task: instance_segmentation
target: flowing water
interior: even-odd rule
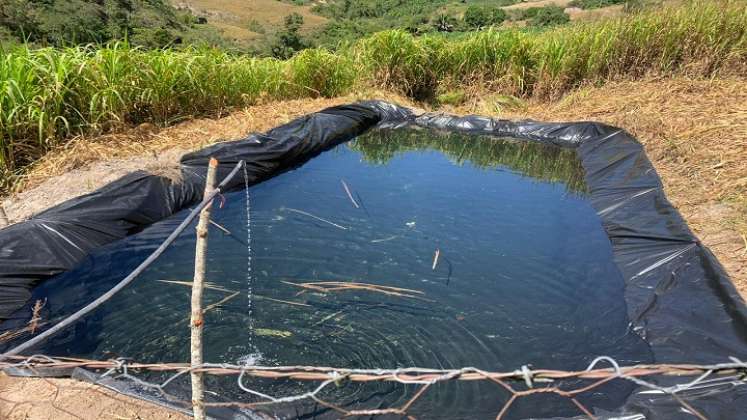
[[[303,166],[241,192],[227,194],[224,207],[213,210],[214,221],[230,231],[229,235],[214,227],[209,236],[208,280],[216,289],[206,290],[206,306],[240,292],[205,316],[205,359],[215,362],[379,368],[411,367],[452,368],[471,366],[493,371],[515,370],[523,365],[560,369],[583,369],[596,355],[610,356],[625,364],[652,361],[647,344],[629,330],[621,276],[613,261],[611,246],[598,217],[588,202],[582,169],[574,151],[532,143],[410,129],[374,131],[316,157]],[[142,361],[187,361],[189,357],[189,287],[167,281],[191,281],[195,235],[185,234],[136,282],[83,321],[46,343],[40,353],[100,358],[126,356]],[[45,309],[56,317],[71,313],[105,291],[132,270],[187,215],[185,210],[91,256],[74,270],[47,281],[35,291],[34,299],[48,299]],[[494,418],[509,396],[495,383],[462,382],[434,386],[413,407],[413,413],[426,418]],[[395,406],[411,397],[416,387],[389,383],[338,387],[321,396],[349,408]],[[573,404],[556,396],[545,395],[516,403],[507,417],[579,415]],[[344,289],[325,293],[300,287],[299,283],[324,281],[355,282],[406,288],[423,293],[415,298]],[[624,386],[610,385],[580,399],[589,406],[612,409],[621,404],[631,390]],[[306,390],[311,386],[287,381],[254,381],[252,386],[263,392],[284,396]],[[251,401],[232,380],[210,379],[207,387],[225,398]],[[331,415],[320,406],[285,407],[285,415]]]

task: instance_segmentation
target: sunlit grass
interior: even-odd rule
[[[708,77],[722,71],[739,72],[747,68],[747,4],[743,1],[717,1],[692,1],[683,6],[670,7],[606,20],[574,24],[546,31],[488,30],[457,38],[445,38],[439,35],[416,38],[403,31],[392,31],[376,34],[359,42],[356,46],[360,64],[373,83],[381,83],[409,94],[423,93],[414,87],[429,87],[447,84],[458,86],[473,83],[514,95],[556,95],[581,84],[621,77],[639,77],[647,74],[662,75],[683,74]]]

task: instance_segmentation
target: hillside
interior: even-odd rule
[[[305,48],[320,46],[334,48],[384,30],[401,29],[416,35],[435,33],[458,34],[481,30],[491,27],[526,27],[530,30],[564,24],[574,20],[622,13],[623,5],[659,4],[661,0],[349,0],[41,0],[8,0],[0,3],[0,42],[20,43],[25,40],[35,46],[63,46],[124,40],[133,45],[149,48],[177,47],[186,45],[209,46],[258,55],[286,58]]]
[[[307,46],[322,46],[334,48],[341,44],[365,37],[377,32],[393,29],[401,29],[420,35],[436,32],[457,33],[469,32],[491,27],[527,26],[534,27],[552,26],[566,23],[572,20],[619,14],[623,8],[623,3],[641,5],[658,4],[660,0],[356,0],[245,0],[171,0],[177,8],[189,10],[192,14],[204,18],[226,38],[238,45],[263,53],[268,53],[272,45],[278,43],[278,35],[284,31],[284,19],[288,16],[297,14],[302,21],[300,32]]]
[[[61,46],[90,43],[104,43],[109,41],[127,39],[131,44],[151,48],[157,48],[182,44],[194,44],[205,43],[218,46],[224,46],[224,42],[216,30],[209,26],[205,25],[206,21],[195,16],[187,10],[177,10],[166,0],[3,0],[0,4],[0,41],[20,42],[25,40],[36,45],[48,45]]]
[[[249,45],[254,41],[262,40],[267,35],[276,32],[283,24],[284,17],[296,12],[303,17],[302,33],[308,33],[322,26],[327,22],[326,18],[312,12],[310,5],[299,5],[292,2],[283,2],[276,0],[171,0],[176,8],[189,10],[192,14],[207,19],[208,23],[218,29],[224,37],[240,45]]]

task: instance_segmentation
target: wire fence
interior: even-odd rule
[[[249,409],[271,408],[278,405],[310,401],[332,410],[342,417],[397,415],[413,419],[418,415],[413,406],[436,384],[454,381],[486,381],[496,384],[496,392],[502,392],[507,399],[495,416],[498,420],[507,418],[512,407],[517,400],[537,394],[553,394],[568,399],[578,410],[579,415],[594,419],[593,410],[582,403],[578,397],[597,391],[602,385],[615,381],[628,381],[639,387],[637,392],[671,397],[687,413],[699,419],[708,418],[688,400],[688,395],[705,390],[725,392],[747,384],[747,363],[737,359],[724,363],[709,365],[679,364],[646,364],[622,367],[613,359],[605,356],[595,359],[585,370],[575,371],[532,369],[525,366],[513,371],[492,372],[470,367],[455,369],[402,368],[396,369],[354,369],[308,366],[253,366],[207,363],[194,367],[187,363],[138,363],[126,359],[106,360],[93,360],[36,355],[28,357],[13,356],[0,363],[0,368],[27,371],[43,377],[51,368],[56,371],[80,368],[100,372],[99,380],[105,378],[128,381],[159,392],[170,402],[185,408],[191,407],[191,402],[183,399],[169,389],[176,380],[193,372],[222,377],[236,376],[236,387],[252,398],[253,402],[205,402],[205,407],[231,407]],[[330,387],[342,387],[350,383],[369,383],[374,382],[392,382],[415,386],[416,390],[406,402],[397,406],[354,409],[345,408],[335,401],[323,400],[321,392]],[[312,390],[292,395],[270,395],[249,385],[252,378],[261,379],[289,380],[314,383]],[[143,379],[145,371],[167,374],[165,379],[156,382]],[[662,386],[656,380],[662,377],[674,378],[674,385]],[[568,388],[561,385],[571,378],[578,385]]]
[[[203,201],[139,267],[108,292],[64,320],[0,356],[0,369],[12,374],[31,375],[42,377],[55,376],[81,369],[95,373],[94,384],[112,380],[134,384],[157,393],[170,405],[188,413],[195,403],[178,383],[195,374],[226,378],[235,377],[235,390],[225,395],[243,396],[232,401],[205,401],[204,407],[268,410],[284,405],[312,402],[342,417],[400,416],[412,419],[419,415],[418,403],[438,384],[456,382],[483,382],[495,384],[496,401],[501,401],[494,415],[497,420],[509,418],[518,401],[531,396],[551,394],[569,400],[580,416],[596,419],[593,408],[582,400],[591,394],[607,392],[601,387],[614,382],[624,382],[636,389],[635,393],[664,396],[672,399],[685,412],[699,419],[707,418],[694,402],[699,395],[728,392],[747,384],[747,363],[733,357],[729,362],[709,365],[695,364],[646,364],[623,366],[611,357],[601,356],[592,361],[586,369],[577,371],[534,369],[524,366],[512,371],[496,372],[470,367],[455,369],[434,369],[413,367],[394,369],[360,369],[308,366],[261,366],[211,363],[138,363],[128,359],[96,360],[39,355],[29,356],[18,355],[86,315],[136,278],[221,192],[222,187],[243,167],[247,189],[248,179],[244,162],[240,162],[215,190],[207,191]],[[361,404],[334,400],[330,388],[340,389],[352,384],[393,383],[410,387],[404,402],[396,401],[387,406],[365,407]],[[291,285],[321,292],[353,288],[418,299],[417,291],[359,283],[318,282]],[[34,335],[37,329],[46,324],[38,314],[47,302],[37,301],[30,321],[24,328],[0,335],[0,342],[13,340],[28,333]],[[282,388],[287,395],[270,395],[270,391],[257,380],[296,381],[307,386]],[[343,186],[353,204],[358,205],[343,180]],[[432,268],[437,266],[440,250],[436,249]],[[59,385],[54,384],[56,390],[52,406],[60,393]],[[247,229],[249,229],[249,203],[247,194]],[[69,411],[60,409],[71,417],[82,418]],[[18,401],[10,401],[0,397],[0,401],[17,405]],[[340,229],[345,227],[319,219]],[[222,395],[214,390],[211,395]]]

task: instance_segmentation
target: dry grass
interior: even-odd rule
[[[532,0],[530,1],[522,2],[507,6],[503,9],[510,10],[517,10],[530,8],[535,7],[543,7],[551,5],[555,5],[561,7],[567,7],[571,0]]]
[[[571,20],[578,21],[587,21],[605,19],[620,16],[624,14],[624,5],[615,5],[596,9],[583,9],[572,7],[566,8],[564,11],[570,16]]]
[[[305,289],[295,295],[298,296],[310,290],[326,294],[332,292],[355,291],[366,291],[385,295],[435,302],[423,297],[424,292],[416,290],[393,287],[366,283],[333,281],[311,282],[296,283],[287,281],[281,281],[281,283],[292,286]]]
[[[300,13],[304,18],[303,32],[308,32],[323,25],[328,19],[311,12],[311,6],[301,6],[275,0],[176,0],[172,2],[178,7],[189,7],[196,15],[207,17],[208,23],[222,30],[226,36],[242,41],[256,39],[260,34],[250,31],[250,22],[254,20],[261,24],[269,33],[282,26],[284,17],[292,13]]]

